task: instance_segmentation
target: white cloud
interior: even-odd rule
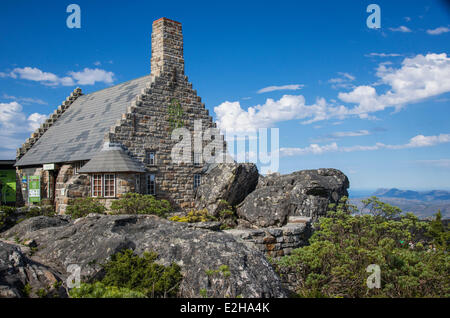
[[[320,137],[311,139],[311,141],[315,143],[320,142],[324,142],[333,141],[339,139],[339,138],[352,137],[366,136],[372,134],[367,130],[358,130],[356,131],[345,131],[335,132],[321,136]]]
[[[368,57],[397,57],[402,56],[401,54],[393,53],[370,53],[365,55]]]
[[[380,83],[391,87],[385,94],[378,95],[375,88],[371,86],[358,86],[353,91],[346,93],[339,93],[338,97],[344,102],[357,104],[359,105],[349,111],[350,114],[358,115],[366,118],[368,113],[384,110],[387,107],[395,107],[398,109],[402,108],[406,104],[415,102],[450,91],[450,60],[445,53],[439,54],[430,53],[424,56],[418,55],[412,58],[404,58],[401,69],[395,69],[384,64],[380,64],[377,70],[377,75],[380,79]]]
[[[275,123],[295,119],[305,119],[314,116],[326,115],[327,106],[324,99],[318,99],[314,105],[309,106],[305,104],[305,98],[301,95],[296,96],[292,95],[285,95],[278,100],[267,99],[265,104],[251,107],[246,111],[241,108],[240,102],[225,102],[214,108],[217,118],[218,127],[222,130],[226,130],[230,132],[252,132],[259,128],[267,128],[272,127]]]
[[[34,130],[45,120],[47,116],[41,114],[35,113],[27,117],[22,110],[22,105],[15,101],[8,103],[0,103],[0,157],[10,159],[15,157],[15,149],[21,145],[29,136],[30,132]]]
[[[394,32],[398,32],[407,33],[412,32],[408,27],[404,26],[400,26],[396,28],[389,28],[390,30]]]
[[[16,101],[23,104],[34,104],[47,105],[48,103],[42,100],[37,98],[21,97],[12,96],[5,94],[4,93],[2,97],[5,99],[8,99]]]
[[[253,131],[258,128],[271,127],[278,122],[290,120],[302,120],[302,124],[309,124],[319,121],[331,119],[342,120],[351,116],[358,116],[364,119],[377,119],[371,114],[393,106],[397,112],[408,104],[418,102],[427,98],[450,92],[450,59],[446,53],[439,54],[431,53],[426,55],[418,55],[412,58],[404,58],[400,68],[393,68],[390,63],[381,63],[377,69],[376,75],[379,79],[376,84],[358,86],[349,92],[341,92],[337,95],[342,102],[356,105],[351,108],[343,104],[329,103],[323,98],[318,98],[314,104],[308,106],[303,95],[285,95],[278,100],[268,99],[264,104],[250,107],[246,110],[242,109],[240,103],[226,101],[214,108],[219,128],[235,131]],[[387,86],[387,90],[383,95],[377,92],[375,85]],[[341,77],[350,80],[353,76],[346,73]]]
[[[25,120],[25,116],[22,112],[22,107],[19,103],[15,102],[11,102],[9,103],[0,103],[0,131],[7,131],[16,126],[16,122],[20,122]]]
[[[49,86],[57,86],[61,85],[63,86],[86,85],[93,85],[98,82],[109,84],[114,82],[114,73],[97,68],[93,69],[87,68],[78,72],[72,71],[68,73],[69,76],[60,77],[53,73],[43,71],[35,67],[25,67],[23,68],[16,68],[8,74],[2,73],[4,77],[18,78],[32,81],[36,81]]]
[[[93,63],[95,66],[100,66],[101,64],[101,62],[99,61],[97,61]]]
[[[297,84],[290,84],[292,85],[276,86],[271,86],[263,88],[259,90],[258,89],[258,94],[263,93],[271,92],[275,91],[286,90],[299,90],[303,88],[304,86],[305,85]]]
[[[316,144],[312,144],[304,148],[280,148],[280,156],[295,156],[309,154],[321,154],[331,152],[343,152],[366,151],[373,151],[383,149],[389,149],[393,150],[415,148],[428,147],[450,142],[450,134],[441,134],[434,136],[427,136],[419,135],[411,138],[407,144],[392,145],[381,143],[377,143],[374,145],[364,146],[366,145],[360,145],[340,147],[335,142],[328,145],[321,146]]]
[[[433,35],[439,35],[445,33],[450,32],[450,28],[446,27],[439,27],[435,29],[430,29],[426,31],[428,34]]]
[[[27,117],[24,113],[22,105],[15,101],[8,103],[0,103],[0,136],[16,134],[24,131],[29,132],[35,130],[48,116],[37,113],[34,113]]]
[[[354,87],[354,85],[350,83],[355,80],[355,77],[352,75],[348,73],[342,72],[338,72],[338,73],[340,76],[336,78],[333,78],[328,81],[329,83],[334,84],[331,86],[335,89],[340,88],[350,88]]]
[[[83,71],[79,72],[69,72],[69,76],[70,74],[77,82],[77,84],[82,85],[93,85],[97,82],[101,82],[106,83],[108,84],[113,83],[114,73],[112,72],[108,72],[104,70],[98,68],[94,69],[85,68]]]
[[[47,116],[42,114],[36,113],[32,113],[27,119],[29,124],[28,125],[30,131],[33,131],[40,127],[40,126],[47,118]]]
[[[331,136],[338,138],[344,137],[348,137],[361,136],[369,135],[371,133],[367,130],[357,130],[359,131],[354,131],[336,132],[332,133]]]
[[[54,74],[49,72],[45,72],[37,68],[33,67],[25,67],[23,68],[16,68],[8,75],[12,78],[17,78],[40,82],[45,85],[55,86],[59,85],[70,86],[75,85],[72,79],[67,77],[61,78]]]

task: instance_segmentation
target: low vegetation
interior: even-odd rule
[[[183,216],[178,216],[176,215],[169,218],[169,220],[177,222],[195,223],[200,222],[204,222],[215,221],[218,219],[217,218],[209,214],[208,213],[207,209],[203,209],[201,210],[193,210],[189,211],[187,215]]]
[[[233,228],[237,225],[237,218],[234,210],[232,206],[228,202],[224,200],[220,200],[219,205],[219,212],[217,216],[211,215],[206,208],[199,210],[193,210],[189,211],[186,215],[182,216],[175,215],[169,218],[169,220],[177,222],[185,222],[189,223],[206,222],[217,221],[221,223],[221,230]]]
[[[94,297],[98,298],[121,297],[142,297],[159,298],[174,297],[178,294],[179,285],[182,279],[181,269],[176,263],[166,266],[156,263],[157,258],[157,254],[152,252],[146,252],[141,256],[135,255],[132,250],[128,249],[113,255],[110,260],[102,266],[105,275],[101,280],[90,284],[84,283],[78,288],[70,290],[70,296],[76,298],[89,298]]]
[[[401,210],[374,198],[368,199],[365,203],[371,213],[363,215],[344,198],[334,212],[330,211],[327,216],[320,219],[318,227],[310,240],[310,245],[294,250],[290,256],[286,256],[275,262],[275,266],[281,274],[292,273],[297,276],[296,289],[299,297],[450,297],[450,257],[448,253],[449,231],[443,224],[439,212],[433,222],[422,222],[410,212],[400,216]],[[370,275],[366,270],[370,264],[377,264],[381,270],[381,281],[380,288],[368,288],[367,280]]]
[[[107,211],[105,207],[98,199],[90,197],[85,197],[83,198],[78,198],[71,200],[69,204],[66,209],[66,214],[70,216],[74,219],[84,217],[91,213],[103,214]]]
[[[16,212],[16,208],[14,207],[4,206],[0,206],[0,230],[4,229],[2,228],[7,228],[13,225],[14,225],[14,223],[12,219],[12,215]]]
[[[128,193],[119,199],[112,202],[111,209],[113,214],[151,214],[156,215],[162,217],[166,216],[171,210],[170,203],[166,200],[157,200],[154,196],[150,195],[144,195],[136,193]]]
[[[147,297],[143,293],[126,288],[122,288],[114,286],[108,286],[101,282],[97,282],[90,284],[82,283],[79,288],[72,289],[70,292],[70,296],[73,298],[143,298]]]

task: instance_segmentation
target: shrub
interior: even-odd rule
[[[12,217],[15,212],[16,212],[16,208],[15,207],[5,206],[0,206],[0,230],[4,229],[2,228],[7,228],[11,226],[15,223]]]
[[[92,284],[82,283],[79,288],[72,289],[69,293],[70,297],[75,298],[145,298],[144,294],[140,292],[121,287],[111,286],[106,285],[101,282],[96,282]]]
[[[144,294],[148,297],[173,297],[177,295],[178,290],[182,277],[179,266],[174,262],[169,266],[161,265],[155,262],[158,254],[154,253],[144,252],[143,256],[134,255],[132,250],[129,249],[112,256],[110,260],[103,267],[105,274],[101,282],[107,286],[114,286],[140,292]]]
[[[236,227],[237,223],[237,217],[235,211],[235,209],[225,200],[220,200],[219,203],[219,209],[218,218],[221,223],[222,223],[221,228],[223,230],[232,228]]]
[[[409,213],[395,219],[392,217],[399,214],[397,209],[385,203],[381,203],[377,198],[371,198],[371,203],[376,207],[373,214],[365,215],[351,215],[352,207],[348,205],[345,197],[334,212],[330,211],[327,217],[320,218],[318,228],[310,240],[310,245],[294,250],[292,255],[281,258],[274,266],[282,273],[295,273],[297,277],[297,291],[299,296],[310,297],[450,297],[450,257],[445,249],[427,248],[428,242],[423,240],[421,234],[428,229],[429,224],[419,221],[417,217]],[[381,270],[381,288],[368,289],[366,282],[369,275],[365,270],[369,264],[378,264]]]
[[[112,202],[111,209],[115,214],[150,214],[157,215],[163,217],[168,213],[171,209],[170,203],[166,200],[157,200],[154,196],[150,195],[144,195],[136,193],[126,193],[123,197]]]
[[[179,222],[195,223],[200,222],[216,221],[217,219],[213,216],[208,214],[208,213],[207,209],[203,209],[201,210],[192,210],[185,216],[174,216],[169,218],[169,220]]]
[[[29,218],[39,216],[54,216],[55,214],[55,212],[53,206],[43,205],[39,205],[37,206],[33,206],[29,207],[26,211],[26,216],[24,217]]]
[[[435,215],[435,219],[430,222],[427,234],[432,240],[433,245],[434,245],[442,249],[447,250],[448,247],[450,243],[450,232],[447,224],[447,228],[442,221],[442,215],[440,211],[437,211],[439,212]]]
[[[83,217],[91,213],[104,214],[106,210],[105,206],[101,203],[98,199],[90,197],[86,197],[84,198],[77,198],[71,201],[66,210],[66,214],[70,216],[74,219]]]

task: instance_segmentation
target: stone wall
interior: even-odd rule
[[[61,214],[65,213],[67,206],[71,200],[78,198],[91,196],[91,176],[86,174],[74,174],[74,168],[72,164],[62,165],[59,171],[56,182],[55,201],[55,208],[57,213]],[[119,198],[124,194],[130,192],[141,192],[141,189],[136,189],[136,177],[141,177],[132,173],[116,173],[116,197],[114,198],[99,198],[100,202],[104,204],[107,209],[109,209],[112,202],[117,198]]]
[[[71,199],[90,196],[90,177],[87,175],[78,174],[74,174],[74,166],[71,164],[67,164],[60,167],[56,180],[55,193],[55,206],[56,212],[61,214],[65,213],[67,206]]]
[[[272,227],[256,229],[238,229],[226,230],[225,232],[257,249],[270,257],[279,257],[291,254],[292,250],[307,245],[311,234],[311,224],[309,219],[297,219],[296,221],[287,224],[281,227]]]
[[[182,57],[182,37],[180,24],[166,19],[154,21],[152,39],[152,71],[153,79],[136,99],[128,108],[128,110],[105,137],[105,141],[122,144],[132,153],[135,158],[146,164],[148,172],[155,175],[156,181],[156,196],[160,199],[168,199],[175,208],[188,209],[194,206],[194,174],[202,174],[203,165],[194,166],[193,162],[194,140],[194,120],[201,120],[202,130],[216,126],[204,105],[184,73],[184,61]],[[173,114],[170,110],[179,105],[183,112],[175,119],[180,125],[191,133],[191,140],[182,140],[188,144],[190,143],[192,152],[190,162],[178,163],[172,162],[171,153],[175,144],[179,143],[179,137],[172,139],[172,132],[175,127]],[[146,151],[154,151],[156,155],[156,165],[150,165],[146,163]],[[223,137],[219,135],[214,141],[218,149],[216,153],[220,153],[225,144]],[[211,143],[211,139],[202,141],[203,146]],[[176,54],[175,59],[171,54]]]

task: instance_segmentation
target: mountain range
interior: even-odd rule
[[[407,190],[403,190],[395,188],[379,188],[370,195],[362,197],[354,197],[350,196],[350,202],[355,205],[361,210],[364,205],[361,201],[371,196],[376,196],[382,201],[398,207],[404,212],[411,212],[415,214],[420,218],[430,218],[439,211],[441,211],[443,218],[450,219],[450,191],[442,190],[419,191]]]

